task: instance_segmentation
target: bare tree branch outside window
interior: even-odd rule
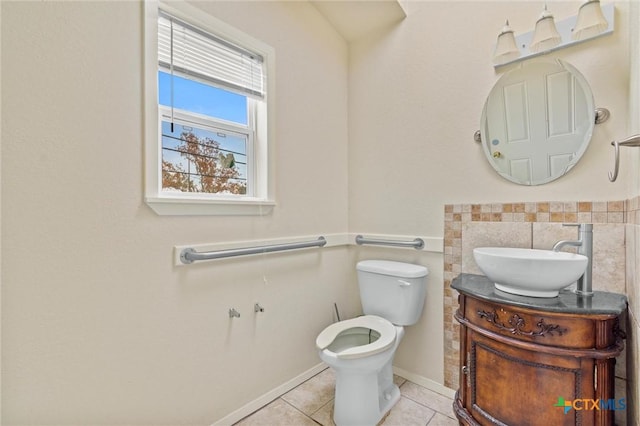
[[[241,176],[238,170],[233,153],[223,154],[220,149],[220,143],[210,138],[199,138],[191,132],[182,132],[180,139],[180,144],[176,147],[180,154],[187,162],[187,168],[181,163],[177,164],[164,160],[162,162],[162,190],[175,190],[183,192],[193,192],[217,194],[246,194],[246,183]]]

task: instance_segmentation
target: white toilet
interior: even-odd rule
[[[338,322],[330,325],[317,336],[316,343],[321,359],[336,371],[336,383],[334,409],[334,421],[337,426],[372,426],[377,424],[400,398],[399,387],[393,383],[392,361],[396,350],[404,334],[404,326],[415,324],[421,316],[425,299],[428,270],[425,266],[382,260],[368,260],[357,263],[357,273],[364,316]]]

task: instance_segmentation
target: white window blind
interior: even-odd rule
[[[265,88],[264,61],[261,55],[242,48],[182,21],[163,11],[159,11],[158,26],[158,59],[160,68],[167,72],[191,79],[195,79],[228,90],[252,97],[263,99],[265,95]]]

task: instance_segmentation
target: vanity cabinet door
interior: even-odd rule
[[[502,343],[467,329],[465,347],[466,351],[466,373],[465,408],[480,425],[506,425],[529,426],[593,425],[593,412],[570,409],[565,415],[564,408],[556,406],[559,398],[569,401],[580,398],[594,398],[593,381],[594,361],[589,359],[545,354],[540,351],[525,350]]]

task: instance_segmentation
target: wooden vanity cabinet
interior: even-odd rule
[[[562,312],[562,308],[551,303],[553,311],[546,310],[544,306],[526,306],[526,298],[519,297],[516,306],[492,290],[499,297],[488,297],[489,292],[480,296],[459,289],[459,308],[455,316],[460,325],[460,386],[454,402],[454,410],[461,424],[466,425],[552,426],[569,425],[599,426],[614,425],[614,409],[594,409],[595,400],[608,401],[609,408],[615,408],[614,383],[615,358],[622,350],[622,334],[619,330],[620,305],[626,307],[626,298],[611,311],[587,309],[583,312]],[[571,404],[565,409],[565,401]]]

